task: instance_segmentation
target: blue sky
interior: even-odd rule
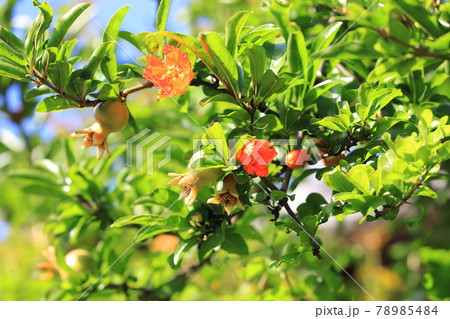
[[[101,35],[111,16],[120,8],[126,5],[131,6],[122,24],[121,30],[137,33],[147,31],[155,31],[155,19],[157,7],[157,0],[91,0],[92,6],[84,15],[91,20],[89,29]],[[190,25],[187,19],[188,4],[194,0],[172,0],[166,30],[176,31],[190,34]],[[32,5],[32,0],[19,0],[16,5],[13,11],[13,19],[15,18],[18,25],[25,21],[32,22],[36,16],[38,9]],[[42,139],[50,139],[54,137],[55,131],[51,124],[45,124],[39,123],[39,114],[36,119],[35,117],[25,121],[25,131],[28,133],[38,132]],[[120,41],[120,45],[117,48],[117,57],[120,62],[130,62],[142,55],[128,43]],[[79,111],[69,110],[68,111],[58,112],[51,115],[54,120],[61,123],[68,122],[69,127],[78,125],[82,125],[82,119],[73,121],[79,116]],[[72,6],[83,1],[73,0],[48,0],[54,11],[55,15],[54,20],[69,9]],[[13,87],[7,91],[6,97],[13,111],[21,108],[21,96],[17,89]],[[2,135],[2,131],[7,130],[18,136],[18,127],[0,115],[0,139]],[[26,32],[25,28],[16,28],[12,31],[22,38]],[[80,38],[80,43],[84,40]]]

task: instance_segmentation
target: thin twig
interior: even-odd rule
[[[389,39],[405,47],[413,50],[418,53],[421,56],[431,57],[432,58],[446,61],[450,61],[450,58],[445,56],[438,55],[430,52],[422,46],[418,47],[416,47],[405,42],[392,35],[387,34],[384,30],[376,29],[375,29],[378,33],[386,39]]]

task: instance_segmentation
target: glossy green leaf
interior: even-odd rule
[[[264,48],[260,46],[256,45],[249,45],[246,51],[246,54],[250,63],[250,67],[251,77],[253,83],[254,95],[258,96],[260,87],[265,70],[266,53]]]
[[[69,82],[71,73],[72,71],[72,65],[66,62],[59,61],[56,63],[52,63],[54,64],[49,65],[47,73],[50,80],[60,91],[60,92],[64,92],[65,89]]]
[[[78,3],[62,16],[56,20],[55,25],[52,31],[52,34],[49,40],[48,45],[50,47],[59,47],[63,40],[68,30],[73,24],[76,20],[91,4],[86,2]]]
[[[198,254],[200,260],[204,260],[205,257],[215,248],[219,246],[224,242],[225,238],[225,233],[224,231],[225,223],[222,223],[222,225],[216,229],[214,233],[208,237],[205,241],[201,242],[199,247]]]
[[[231,229],[225,229],[225,238],[221,245],[221,248],[230,253],[232,253],[240,255],[247,255],[249,254],[249,250],[247,245],[243,237],[238,233]]]
[[[343,83],[343,81],[337,80],[326,80],[314,86],[306,95],[303,102],[305,106],[307,106],[314,103],[318,97],[319,97],[324,93],[334,87],[342,83]]]
[[[287,41],[290,33],[295,31],[294,27],[290,22],[290,16],[291,4],[284,2],[276,1],[272,1],[269,8],[277,23],[280,27],[282,35]]]
[[[115,48],[119,34],[119,29],[122,22],[130,6],[124,6],[117,11],[111,18],[108,23],[103,35],[103,42],[107,43],[112,41],[112,43],[104,55],[103,59],[101,61],[101,69],[106,78],[111,82],[115,81],[117,78],[117,64],[115,52]]]
[[[360,164],[351,168],[349,172],[346,175],[347,179],[359,190],[365,194],[369,194],[370,192],[370,176],[374,171],[374,170],[370,165]]]
[[[432,37],[437,38],[444,34],[443,28],[440,24],[437,18],[431,14],[428,10],[421,6],[419,2],[414,0],[397,0],[392,2],[403,11],[407,15],[413,20],[419,23]]]
[[[287,55],[288,67],[290,72],[303,75],[308,69],[308,65],[309,61],[308,54],[304,37],[302,31],[298,31],[290,34],[287,43]]]
[[[336,116],[331,116],[325,117],[319,121],[315,121],[314,124],[322,126],[333,130],[339,132],[347,132],[350,126],[350,119],[348,115],[346,114],[340,114]]]
[[[51,112],[64,110],[74,108],[79,106],[78,104],[72,101],[67,99],[60,96],[54,96],[51,96],[44,99],[37,105],[36,112]]]
[[[353,184],[351,183],[341,171],[338,165],[333,171],[324,174],[323,176],[323,180],[328,187],[336,191],[341,192],[351,192],[354,188]]]
[[[24,43],[10,31],[4,27],[0,25],[0,55],[16,64],[23,66],[26,66],[27,64],[26,60],[27,56],[24,49]]]
[[[27,77],[27,71],[22,68],[13,64],[10,62],[0,57],[0,75],[3,76],[17,80],[25,82],[27,82],[31,81],[31,79]]]
[[[33,4],[39,8],[38,16],[37,16],[32,25],[28,30],[25,37],[25,50],[28,55],[37,49],[41,43],[44,32],[48,29],[52,21],[53,17],[53,11],[48,2],[39,3],[38,1],[34,0]]]
[[[241,33],[245,23],[250,13],[246,11],[242,11],[235,14],[226,22],[225,29],[225,45],[232,56],[236,56],[239,41],[241,37]]]
[[[86,65],[81,69],[80,76],[84,79],[91,79],[94,75],[102,60],[109,50],[114,44],[113,42],[105,42],[101,44],[95,49]]]
[[[167,18],[168,17],[171,0],[161,0],[160,2],[159,0],[159,4],[156,17],[156,30],[159,31],[164,31],[166,26]]]
[[[201,35],[201,40],[205,50],[208,55],[213,62],[215,68],[220,81],[233,93],[235,97],[239,97],[238,77],[238,73],[236,63],[232,55],[228,50],[219,34],[215,32],[211,32],[209,33]]]
[[[270,69],[268,69],[264,74],[262,79],[259,94],[261,102],[262,101],[283,89],[284,87],[285,80],[279,77]]]

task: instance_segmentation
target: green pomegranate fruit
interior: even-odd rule
[[[97,105],[94,110],[95,123],[90,127],[83,130],[76,131],[70,135],[73,137],[85,137],[81,149],[93,146],[97,147],[97,159],[100,159],[105,151],[109,158],[111,155],[108,148],[107,139],[110,133],[120,131],[127,125],[129,118],[129,114],[125,103],[121,100],[116,100],[112,101],[103,102]]]
[[[123,129],[127,125],[129,118],[129,114],[125,103],[120,100],[115,100],[113,101],[109,101],[103,102],[99,104],[95,107],[94,112],[95,121],[100,125],[102,129],[104,134],[106,135],[112,132],[117,132]]]
[[[96,264],[90,252],[84,249],[75,249],[67,253],[65,257],[65,261],[68,267],[78,276],[83,277],[89,273],[94,273],[96,269]],[[62,269],[59,270],[62,279],[66,280],[70,278],[70,274],[66,271]]]

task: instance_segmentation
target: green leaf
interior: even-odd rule
[[[155,222],[161,220],[159,219],[160,215],[158,214],[147,214],[143,215],[137,215],[127,216],[121,217],[115,220],[111,227],[118,228],[119,228],[130,225],[151,225],[155,224]],[[164,221],[162,219],[160,223]]]
[[[11,171],[8,175],[8,177],[15,178],[19,178],[24,179],[28,181],[32,181],[35,184],[39,184],[49,186],[57,186],[57,182],[55,177],[51,175],[47,174],[43,174],[41,171],[34,169],[18,169]]]
[[[233,57],[236,56],[237,49],[242,29],[250,13],[246,11],[242,11],[235,14],[226,22],[225,29],[225,45]]]
[[[81,69],[80,76],[84,79],[90,79],[93,77],[103,58],[107,53],[108,51],[114,44],[113,42],[105,42],[101,44],[95,49],[86,65]]]
[[[426,211],[425,207],[421,204],[417,203],[409,203],[409,204],[418,208],[420,212],[420,217],[414,218],[413,218],[406,220],[406,225],[407,223],[408,227],[414,230],[418,229],[422,224],[426,216]]]
[[[223,222],[220,227],[216,228],[215,232],[211,235],[204,241],[200,244],[200,248],[199,249],[198,254],[200,261],[204,260],[208,253],[223,243],[225,239],[224,226],[225,228],[225,222]]]
[[[285,80],[284,79],[279,77],[270,69],[268,69],[264,74],[261,83],[260,92],[259,90],[260,101],[264,101],[263,100],[268,98],[274,94],[278,92],[283,88],[284,88],[284,84]]]
[[[225,134],[222,126],[219,122],[215,122],[210,128],[204,128],[204,130],[207,136],[211,141],[212,143],[216,148],[216,150],[221,157],[222,157],[225,162],[228,161],[229,153],[228,145],[227,142]]]
[[[382,134],[390,129],[391,127],[400,122],[404,120],[401,119],[388,117],[383,117],[375,122],[373,129],[372,136],[377,136]]]
[[[66,62],[58,61],[58,62],[50,64],[48,68],[48,76],[51,81],[60,91],[61,92],[63,92],[67,86],[69,82],[71,73],[72,71],[72,65]]]
[[[356,199],[352,200],[352,207],[358,211],[359,211],[365,216],[360,220],[360,224],[364,221],[365,221],[369,213],[374,212],[377,207],[382,206],[386,204],[386,202],[383,197],[370,195],[367,195],[360,199]]]
[[[274,199],[272,200],[278,201],[283,199],[287,196],[285,192],[284,191],[276,190],[272,190],[270,194],[270,196]]]
[[[221,93],[222,94],[217,94],[211,97],[212,98],[207,98],[201,101],[201,106],[204,106],[212,102],[224,102],[229,103],[235,106],[239,106],[240,105],[238,100],[229,94]]]
[[[11,78],[17,80],[25,82],[27,82],[31,81],[31,79],[27,77],[27,71],[22,68],[13,64],[10,63],[12,62],[7,61],[0,57],[0,76],[3,76]]]
[[[398,7],[408,16],[413,20],[417,22],[435,39],[440,37],[445,33],[437,18],[431,14],[428,10],[421,6],[419,2],[415,0],[397,0],[392,2]]]
[[[119,98],[120,92],[119,84],[117,83],[112,84],[108,83],[105,83],[100,90],[97,97],[98,99],[103,101],[110,100],[114,100],[118,98]]]
[[[238,73],[236,63],[232,55],[228,50],[219,34],[215,32],[211,32],[209,33],[201,35],[201,40],[206,52],[213,62],[217,72],[219,79],[233,94],[237,99],[239,96],[238,77]]]
[[[149,206],[156,205],[162,206],[167,208],[171,207],[175,210],[181,208],[179,207],[185,205],[180,205],[174,204],[178,199],[179,195],[173,191],[164,188],[160,188],[153,191],[150,195],[146,195],[139,198],[135,200],[132,204],[133,207],[137,205]]]
[[[255,96],[258,96],[260,87],[263,77],[265,70],[266,53],[264,48],[260,46],[251,44],[247,46],[246,54],[248,58],[250,64],[250,68],[251,78],[253,83],[253,87]]]
[[[0,26],[0,56],[20,66],[26,66],[27,64],[26,60],[27,56],[24,49],[24,45],[22,41],[18,38],[10,31],[2,26]]]
[[[243,237],[238,233],[231,229],[225,229],[225,238],[221,245],[221,248],[230,253],[232,253],[240,255],[247,255],[249,254],[249,250],[247,245]]]
[[[307,106],[313,104],[319,96],[320,96],[331,88],[344,82],[345,81],[337,80],[326,80],[314,86],[306,95],[304,99],[304,105]]]
[[[350,119],[348,115],[346,114],[340,114],[336,116],[331,116],[325,117],[322,119],[318,121],[314,121],[314,124],[322,126],[338,132],[347,132],[350,126]]]
[[[33,52],[39,47],[43,37],[44,32],[48,29],[52,21],[53,17],[53,11],[48,2],[39,3],[38,1],[34,0],[33,4],[39,8],[39,12],[31,27],[28,30],[25,37],[25,50],[28,56]]]
[[[370,192],[370,180],[369,176],[374,172],[374,170],[370,165],[360,164],[351,168],[349,172],[346,175],[347,179],[359,190],[365,194],[369,194]]]
[[[308,62],[309,64],[308,53],[304,37],[302,31],[298,31],[290,34],[288,39],[287,46],[287,53],[288,67],[290,72],[303,75],[308,69]]]
[[[270,10],[272,14],[275,18],[277,22],[281,29],[282,36],[287,40],[289,37],[290,33],[295,31],[294,27],[293,26],[290,22],[290,16],[291,4],[287,3],[282,3],[278,1],[272,1],[270,5]]]
[[[107,50],[101,62],[101,69],[106,78],[111,82],[115,81],[117,78],[117,63],[115,53],[115,48],[119,34],[119,29],[122,22],[130,6],[124,6],[117,11],[110,19],[106,28],[103,35],[103,43],[113,42]]]
[[[303,253],[297,252],[293,252],[295,253],[290,253],[280,257],[279,260],[275,261],[268,266],[272,269],[276,269],[282,266],[283,265],[293,265],[297,264],[301,262],[302,254]]]
[[[193,247],[197,242],[196,237],[193,237],[184,242],[180,242],[180,243],[175,251],[173,255],[172,261],[174,266],[178,268],[181,262],[183,255]]]
[[[43,100],[37,105],[36,112],[51,112],[64,110],[78,107],[80,106],[76,103],[60,96],[55,95],[46,98]]]
[[[329,25],[323,30],[319,33],[319,35],[315,37],[313,42],[311,46],[311,52],[313,53],[329,46],[333,41],[336,35],[343,23],[341,22],[334,22]]]
[[[164,31],[165,29],[166,24],[169,12],[169,8],[170,6],[171,0],[161,0],[160,2],[159,0],[159,4],[156,17],[156,30],[159,31]]]
[[[372,48],[360,42],[349,42],[334,44],[333,46],[323,49],[319,51],[315,51],[310,57],[317,58],[326,58],[328,59],[333,58],[345,60],[350,60],[373,59],[378,58],[383,56],[382,54],[376,51]]]
[[[421,186],[414,194],[414,196],[424,196],[436,199],[438,197],[435,191],[434,191],[430,188],[426,186]]]
[[[392,17],[391,16],[389,23],[389,29],[390,35],[406,43],[409,43],[410,37],[410,35],[408,29],[398,20]]]
[[[73,40],[64,41],[59,47],[57,51],[56,60],[57,61],[65,61],[69,62],[70,56],[73,49],[75,45],[78,41],[78,39],[71,39]],[[71,63],[72,65],[75,63]],[[73,57],[76,58],[78,57]]]
[[[24,96],[22,97],[25,99],[23,100],[28,102],[33,100],[37,97],[43,95],[49,94],[53,94],[55,92],[54,91],[45,86],[41,86],[39,87],[34,87],[25,92]]]
[[[323,176],[323,180],[326,185],[330,188],[336,191],[341,192],[349,192],[353,191],[354,187],[353,185],[346,177],[341,171],[339,166],[335,167],[332,171],[324,174]]]
[[[59,47],[65,36],[68,30],[76,20],[91,4],[86,2],[82,2],[84,3],[79,3],[73,7],[65,14],[55,21],[55,25],[48,43],[48,47]]]

